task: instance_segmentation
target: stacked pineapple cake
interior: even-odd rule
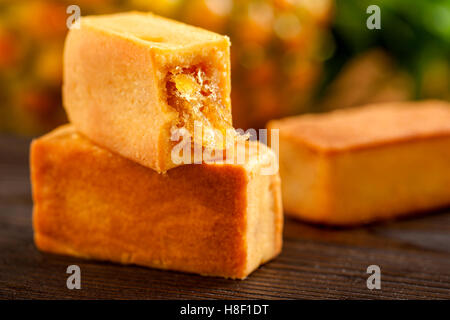
[[[71,29],[65,42],[63,99],[70,123],[32,142],[31,150],[31,167],[34,205],[33,220],[36,246],[44,251],[81,257],[233,278],[244,278],[260,265],[277,255],[281,251],[283,222],[279,173],[264,169],[277,160],[272,151],[258,142],[244,141],[235,133],[231,140],[222,138],[234,130],[231,123],[229,41],[227,37],[149,14],[133,13],[86,17],[81,18],[81,29]],[[234,155],[236,149],[246,153],[245,161],[241,163],[233,156],[230,161],[203,161],[187,164],[174,161],[173,151],[180,141],[172,138],[174,129],[182,129],[192,138],[187,147]],[[202,126],[199,135],[195,124]]]

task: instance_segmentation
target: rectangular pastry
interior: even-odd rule
[[[335,111],[324,114],[298,116],[270,122],[267,126],[272,129],[279,128],[280,173],[282,180],[283,205],[289,215],[313,222],[334,225],[354,225],[416,213],[450,205],[450,103],[441,101],[425,101],[421,102],[389,103]]]
[[[161,174],[95,145],[78,133],[70,124],[33,141],[31,148],[31,172],[34,205],[33,220],[35,243],[40,250],[49,252],[110,261],[231,278],[244,279],[261,264],[273,258],[280,252],[282,243],[282,214],[280,180],[278,173],[264,175],[259,173],[275,155],[269,148],[259,145],[259,154],[250,155],[244,164],[196,164],[180,166]]]
[[[81,29],[70,29],[65,42],[64,59],[63,102],[69,118],[79,131],[98,144],[136,162],[160,172],[164,172],[177,165],[171,161],[170,149],[176,142],[171,141],[171,129],[183,127],[193,135],[195,121],[202,126],[202,133],[193,138],[202,148],[225,149],[224,137],[227,129],[232,130],[232,121],[230,99],[230,43],[228,37],[147,13],[130,12],[119,14],[81,17]]]

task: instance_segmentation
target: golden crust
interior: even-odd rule
[[[257,165],[247,166],[217,164],[185,165],[170,170],[165,174],[160,174],[93,144],[76,132],[73,126],[66,125],[43,137],[33,141],[31,148],[31,171],[34,204],[33,221],[36,246],[43,251],[152,267],[234,278],[244,278],[261,264],[276,256],[281,251],[282,217],[279,175],[262,176],[257,173]]]
[[[311,114],[270,121],[267,127],[280,129],[280,135],[321,152],[333,152],[367,148],[416,139],[450,135],[450,103],[443,101],[435,101],[431,100],[419,102],[401,102],[377,104],[356,108],[343,109],[323,114]]]
[[[194,117],[189,118],[190,113],[194,113],[193,108],[185,110],[178,110],[170,103],[168,95],[169,77],[172,72],[204,72],[211,81],[207,96],[216,103],[211,103],[215,108],[207,108],[207,115],[197,115],[211,119],[211,127],[222,132],[231,127],[230,78],[230,43],[227,37],[150,14],[132,12],[112,15],[81,17],[81,29],[71,29],[66,38],[64,52],[63,101],[70,122],[76,126],[77,130],[96,143],[140,164],[160,172],[164,172],[176,166],[171,160],[170,151],[175,143],[170,140],[172,128],[184,125],[183,120],[187,117],[190,126]],[[207,145],[220,145],[219,141],[212,140]]]
[[[374,106],[321,115],[307,116],[270,123],[269,128],[280,128],[279,151],[283,204],[287,214],[300,219],[321,224],[345,226],[363,224],[423,212],[450,205],[450,109],[447,102],[428,101],[417,103],[400,103],[397,109],[393,103],[378,107]]]
[[[165,48],[170,48],[176,50],[181,47],[202,45],[207,44],[212,41],[229,41],[228,37],[197,27],[156,15],[150,12],[143,12],[131,11],[129,12],[105,15],[89,16],[82,17],[82,23],[87,26],[97,29],[102,30],[106,33],[115,33],[119,36],[129,39],[134,39],[138,42],[144,42],[146,46],[149,44],[154,47]]]

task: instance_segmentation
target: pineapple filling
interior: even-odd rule
[[[178,127],[184,127],[194,138],[194,142],[209,148],[223,148],[225,145],[226,129],[233,129],[230,118],[226,116],[227,111],[222,102],[217,78],[208,74],[200,65],[187,68],[177,67],[168,74],[166,79],[167,101],[169,105],[179,112],[179,117]],[[194,134],[194,126],[201,125],[202,135]]]

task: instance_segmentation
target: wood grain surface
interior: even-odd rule
[[[174,299],[405,299],[450,299],[450,210],[443,210],[419,217],[360,228],[346,229],[321,228],[287,219],[285,226],[283,252],[278,258],[260,268],[244,281],[237,281],[150,269],[134,266],[123,266],[41,253],[34,246],[31,222],[32,208],[28,163],[29,140],[0,135],[0,298],[5,299]],[[81,290],[69,290],[66,286],[66,268],[73,263],[81,267]],[[368,265],[377,264],[381,269],[381,290],[369,290],[366,285]]]

